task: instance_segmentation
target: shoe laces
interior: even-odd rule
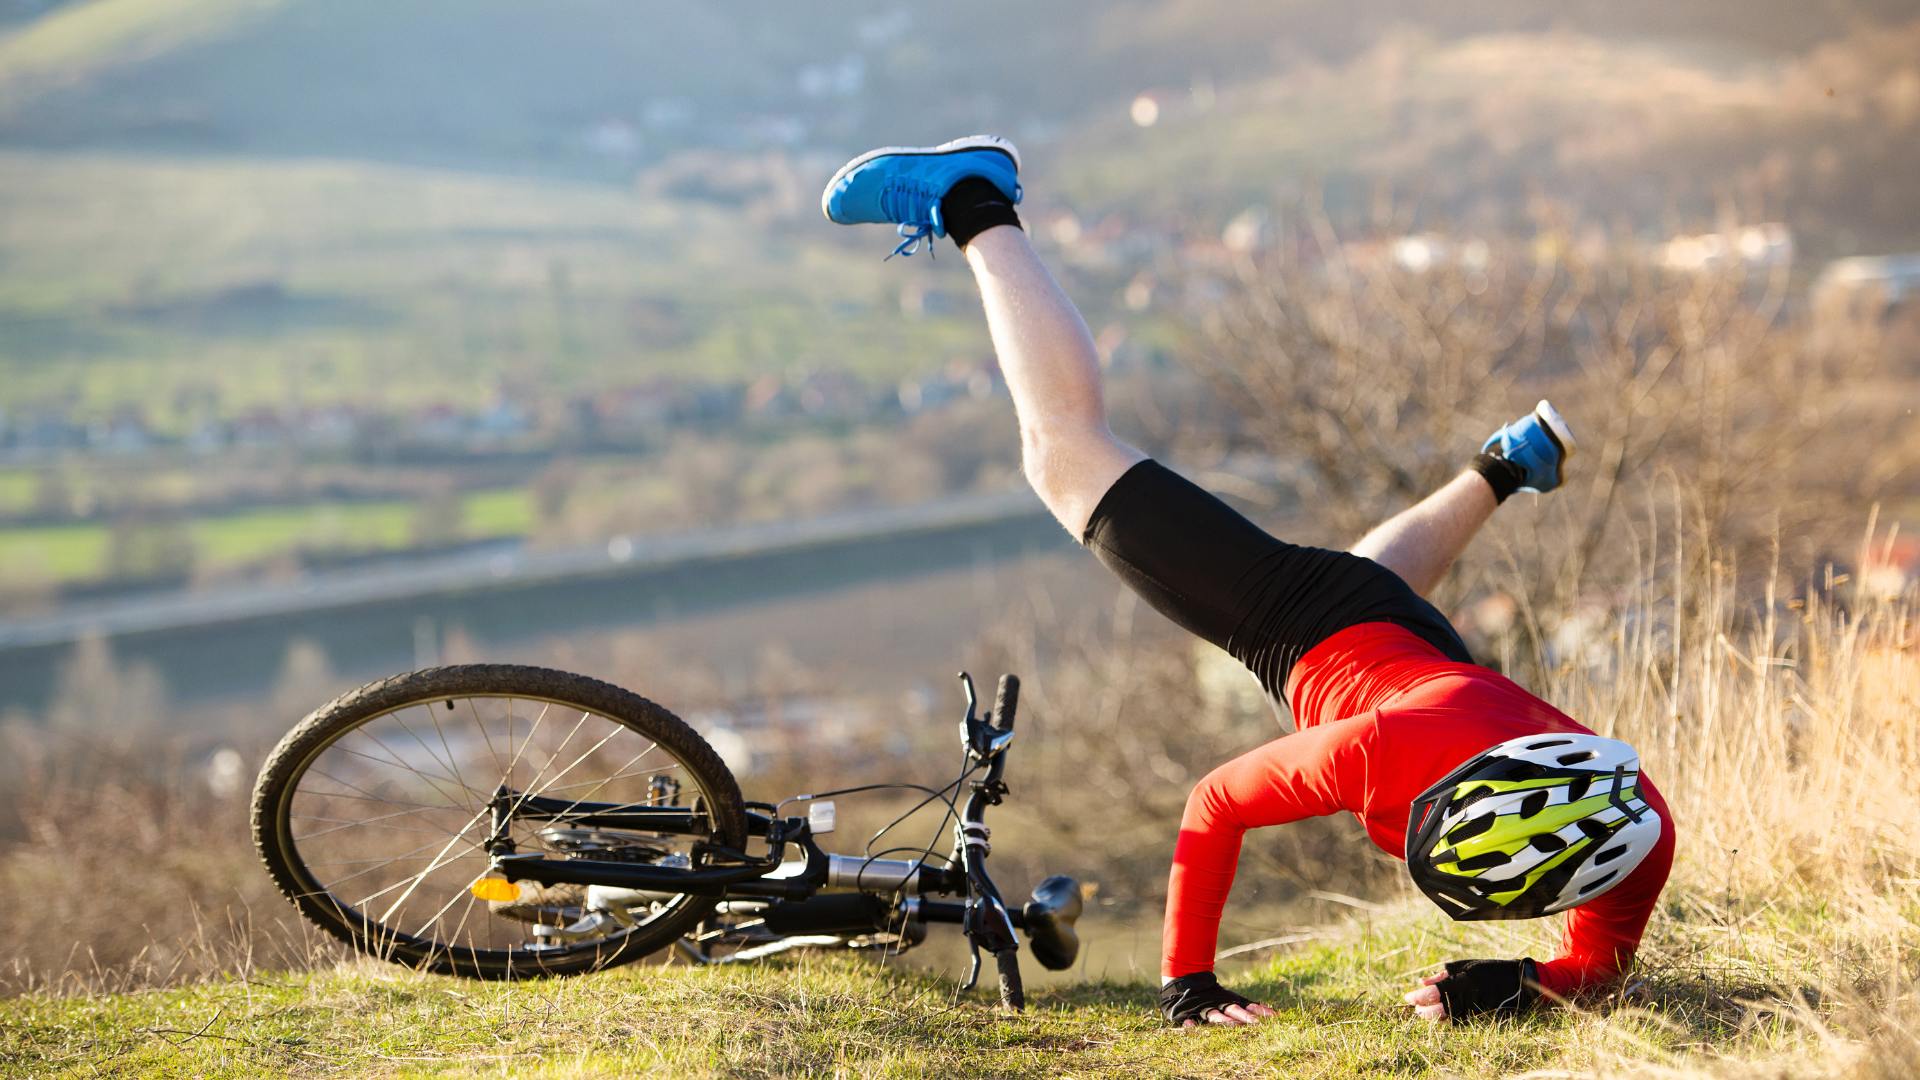
[[[882,188],[879,199],[882,212],[899,221],[896,232],[901,241],[886,258],[897,256],[909,257],[919,251],[924,242],[930,258],[935,256],[931,238],[941,230],[939,203],[933,188],[927,184],[913,180],[895,179]]]

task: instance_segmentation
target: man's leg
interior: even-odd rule
[[[1545,492],[1560,486],[1564,462],[1574,452],[1575,442],[1567,424],[1548,401],[1541,400],[1530,414],[1512,422],[1490,436],[1468,470],[1426,499],[1370,531],[1350,550],[1393,571],[1423,597],[1434,587],[1499,504],[1516,491]]]
[[[963,250],[978,283],[999,363],[1013,399],[1022,437],[1023,468],[1030,483],[1057,519],[1078,539],[1083,538],[1089,521],[1105,492],[1146,455],[1112,435],[1105,413],[1098,356],[1085,322],[1035,253],[1022,229],[1004,224],[975,235]]]
[[[1476,472],[1465,472],[1425,499],[1374,528],[1350,549],[1353,554],[1368,558],[1394,572],[1419,594],[1427,595],[1499,505],[1491,484]]]
[[[1097,354],[1083,320],[1036,256],[1018,225],[1018,156],[1012,145],[992,136],[971,136],[931,148],[884,148],[856,157],[834,175],[821,197],[826,217],[841,224],[893,224],[902,240],[894,254],[911,255],[926,238],[946,235],[963,249],[980,287],[994,343],[1020,419],[1025,474],[1056,517],[1131,588],[1173,621],[1246,663],[1276,700],[1283,695],[1290,671],[1305,651],[1348,626],[1386,621],[1405,626],[1447,656],[1468,663],[1471,658],[1448,622],[1393,572],[1354,554],[1289,544],[1257,527],[1224,503],[1115,438],[1107,426]],[[1533,474],[1500,475],[1510,491]]]
[[[910,255],[931,238],[947,236],[963,249],[979,285],[996,352],[1015,404],[1022,435],[1024,470],[1032,485],[1058,520],[1080,540],[1105,493],[1145,455],[1116,439],[1107,427],[1097,352],[1083,320],[1029,245],[1013,207],[1021,200],[1018,152],[1010,142],[991,135],[976,135],[925,148],[882,148],[856,157],[832,176],[821,199],[827,219],[843,224],[892,223],[902,240],[893,254]]]

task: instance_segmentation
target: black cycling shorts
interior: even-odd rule
[[[1289,671],[1307,650],[1347,627],[1370,622],[1390,622],[1407,628],[1457,662],[1474,662],[1451,623],[1393,572],[1369,559],[1345,552],[1289,544],[1266,533],[1214,496],[1156,462],[1147,459],[1128,470],[1101,499],[1090,520],[1082,541],[1136,593],[1178,624],[1222,648],[1251,669],[1273,700],[1282,701]]]

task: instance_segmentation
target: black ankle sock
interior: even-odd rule
[[[1488,452],[1477,454],[1468,467],[1484,478],[1492,488],[1497,503],[1502,503],[1526,481],[1525,470],[1517,464],[1501,456]]]
[[[1018,228],[1021,224],[1011,201],[991,182],[981,177],[967,177],[956,183],[941,200],[941,213],[947,235],[962,249],[978,234],[998,225],[1011,225]]]

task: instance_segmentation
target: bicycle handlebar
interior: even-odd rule
[[[1020,686],[1018,675],[1004,674],[999,681],[991,717],[993,723],[1003,731],[1009,731],[1013,728]]]

